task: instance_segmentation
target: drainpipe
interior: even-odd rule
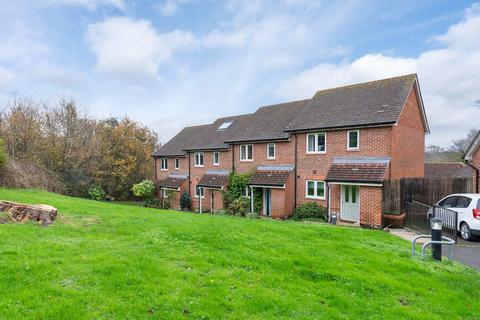
[[[297,135],[298,134],[294,133],[294,137],[295,141],[294,146],[295,149],[294,154],[294,177],[294,206],[293,210],[295,211],[295,210],[297,206]]]
[[[188,189],[189,196],[191,199],[191,160],[190,155],[191,155],[189,151],[188,153],[188,184],[189,188]]]
[[[154,170],[155,186],[155,193],[158,199],[158,195],[159,191],[157,187],[158,176],[157,173],[157,159],[156,157],[152,157],[154,158]]]
[[[232,173],[235,173],[235,154],[234,149],[235,145],[233,144],[231,144],[232,152]]]
[[[476,167],[469,163],[468,159],[466,162],[466,164],[469,166],[473,169],[474,169],[475,173],[475,193],[479,193],[479,184],[478,186],[479,176],[480,170]]]
[[[328,221],[329,223],[331,220],[330,205],[331,197],[330,190],[330,186],[328,182],[326,184],[327,200],[327,207]]]

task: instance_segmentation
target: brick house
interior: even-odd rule
[[[480,188],[480,173],[479,175],[480,169],[480,129],[477,134],[473,140],[465,153],[464,158],[468,166],[472,168],[474,172],[473,172],[472,176],[474,177],[473,182],[473,188],[474,192],[478,193]]]
[[[297,206],[312,201],[328,208],[329,215],[336,212],[340,219],[371,227],[381,227],[382,182],[386,179],[408,177],[424,177],[424,138],[429,130],[416,74],[318,91],[311,99],[302,100],[262,107],[252,114],[221,118],[208,125],[185,128],[154,154],[156,179],[159,187],[159,196],[163,196],[165,190],[174,190],[178,194],[184,190],[192,196],[194,209],[200,209],[217,210],[222,208],[221,190],[228,187],[228,174],[232,172],[253,172],[246,195],[254,189],[262,189],[263,205],[261,214],[275,218],[287,218]]]

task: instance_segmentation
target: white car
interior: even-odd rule
[[[437,202],[436,205],[454,211],[458,213],[458,218],[457,231],[459,231],[463,240],[471,240],[475,236],[480,236],[480,194],[466,193],[464,194],[453,194],[446,197]]]

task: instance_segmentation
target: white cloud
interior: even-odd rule
[[[97,63],[96,67],[98,71],[120,77],[130,81],[136,81],[147,78],[158,77],[158,70],[160,65],[171,61],[173,53],[178,50],[193,47],[196,42],[195,38],[192,33],[177,30],[167,33],[158,33],[148,20],[136,20],[128,18],[112,18],[103,22],[89,25],[86,39],[91,48],[96,55]]]
[[[448,145],[451,140],[461,138],[472,128],[478,129],[478,124],[471,120],[480,118],[480,109],[474,107],[474,102],[480,98],[480,88],[478,80],[480,73],[480,20],[480,11],[472,7],[467,13],[464,20],[450,27],[446,33],[432,39],[441,47],[426,51],[415,58],[396,57],[383,54],[368,54],[352,61],[348,61],[337,64],[323,63],[290,78],[279,87],[277,94],[284,99],[293,99],[311,97],[316,90],[320,89],[417,72],[432,133],[427,139],[428,143],[435,144]]]

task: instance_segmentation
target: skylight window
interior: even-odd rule
[[[233,122],[234,121],[227,121],[223,123],[218,127],[217,131],[218,130],[224,130],[228,128]]]

